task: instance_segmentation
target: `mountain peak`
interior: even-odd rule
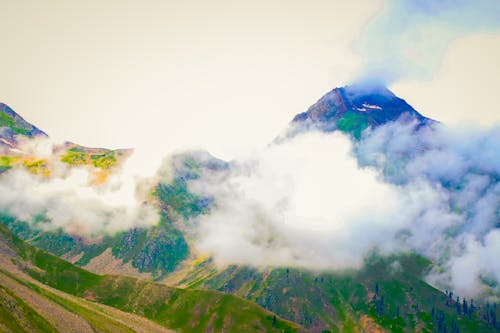
[[[292,124],[301,129],[315,128],[327,132],[338,130],[352,134],[354,137],[359,138],[363,130],[369,127],[375,127],[402,118],[410,120],[415,120],[423,124],[434,122],[423,116],[405,101],[397,96],[385,86],[379,83],[373,82],[360,82],[354,84],[336,88],[327,93],[322,97],[305,112],[299,114],[294,117]]]

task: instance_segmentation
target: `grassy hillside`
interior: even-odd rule
[[[231,266],[217,273],[203,274],[199,272],[189,275],[180,283],[194,287],[216,290],[243,297],[285,318],[298,323],[315,332],[347,332],[370,331],[405,332],[497,332],[500,328],[494,319],[500,312],[493,304],[477,303],[471,311],[470,305],[467,314],[463,310],[463,301],[460,297],[460,311],[455,296],[443,293],[424,282],[421,278],[423,274],[430,266],[430,262],[416,255],[407,254],[389,258],[383,258],[375,256],[368,259],[364,268],[356,271],[336,272],[313,272],[289,268],[268,269],[262,270],[239,266]],[[210,268],[199,269],[210,273]]]
[[[171,332],[170,330],[139,316],[126,313],[110,307],[87,301],[81,298],[75,297],[48,287],[20,274],[14,274],[1,270],[0,275],[0,281],[3,287],[12,298],[16,300],[16,304],[9,303],[7,311],[0,314],[0,324],[9,327],[9,331],[20,332],[117,332]]]
[[[0,230],[0,330],[10,332],[172,332],[167,329],[142,317],[124,312],[65,293],[41,283],[31,276],[39,278],[45,272],[32,263],[28,258],[33,259],[40,266],[51,267],[51,260],[44,257],[43,253],[25,248],[23,244],[19,239],[13,238],[4,230]],[[71,288],[70,276],[77,276],[81,279],[91,277],[83,271],[71,272],[71,266],[58,261],[51,271],[44,279],[51,280],[56,276],[58,281],[70,280],[61,284],[64,289],[71,290],[77,290],[81,287]],[[61,276],[55,275],[58,271],[62,271]],[[25,273],[29,272],[32,276]]]
[[[57,332],[57,330],[35,310],[18,297],[10,290],[4,286],[0,285],[0,327],[3,331],[16,332],[32,331],[47,332]]]
[[[235,332],[293,332],[301,330],[299,326],[278,317],[255,304],[234,296],[214,291],[188,290],[169,287],[165,285],[123,276],[104,276],[91,273],[35,247],[12,235],[5,227],[0,225],[0,244],[4,252],[12,251],[11,261],[31,278],[43,284],[26,281],[7,271],[8,264],[1,265],[1,276],[5,281],[12,280],[11,284],[17,284],[71,312],[80,314],[95,331],[109,332],[128,331],[126,325],[120,326],[116,323],[100,316],[95,310],[89,309],[81,304],[104,304],[123,311],[143,316],[163,326],[186,332],[216,332],[220,331]],[[43,316],[36,315],[37,310],[33,310],[17,300],[18,307],[23,318],[30,318],[31,325],[37,325],[36,331],[45,331],[40,327],[50,325],[43,321]],[[66,295],[82,297],[69,300],[50,290],[62,291]],[[9,321],[8,314],[0,318],[1,323]],[[27,320],[19,319],[20,325]],[[7,288],[7,295],[11,291]],[[48,286],[55,289],[43,287]]]

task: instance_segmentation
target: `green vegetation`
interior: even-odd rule
[[[7,127],[9,128],[17,134],[23,135],[32,137],[30,132],[31,130],[32,129],[19,122],[16,122],[15,119],[3,112],[0,112],[0,127]]]
[[[75,262],[76,265],[83,266],[87,265],[90,261],[92,259],[102,254],[109,246],[110,242],[112,242],[112,237],[106,236],[104,240],[96,243],[86,244],[81,244],[79,252],[83,254],[79,260]]]
[[[114,257],[122,259],[124,263],[129,263],[140,272],[152,273],[153,277],[158,280],[163,278],[175,269],[179,263],[188,257],[189,249],[182,233],[174,227],[172,223],[162,220],[158,225],[147,228],[138,228],[120,232],[112,236],[106,236],[98,241],[87,243],[79,237],[70,235],[62,230],[46,231],[37,226],[44,223],[44,216],[39,217],[31,224],[13,218],[4,212],[0,212],[0,219],[15,235],[53,254],[60,256],[65,255],[70,257],[82,254],[81,258],[75,264],[83,266],[89,263],[91,259],[96,257],[103,253],[106,249],[110,248]]]
[[[133,267],[138,269],[141,272],[147,272],[152,273],[154,278],[161,279],[167,274],[175,269],[180,262],[187,258],[189,251],[188,246],[181,232],[174,227],[171,223],[162,222],[158,225],[145,229],[133,229],[119,234],[114,237],[114,241],[112,245],[112,252],[115,257],[121,259],[126,263],[130,261]]]
[[[5,212],[0,211],[0,219],[3,224],[8,227],[11,232],[18,237],[24,240],[28,240],[31,244],[41,248],[53,254],[60,256],[65,254],[71,256],[76,255],[83,251],[84,244],[79,240],[62,231],[61,229],[52,231],[45,231],[40,227],[47,219],[43,216],[37,216],[31,224],[15,219]]]
[[[127,333],[136,332],[137,325],[147,331],[160,331],[160,329],[145,319],[138,317],[131,317],[115,310],[92,302],[47,288],[45,285],[28,281],[24,276],[0,269],[0,277],[3,281],[10,280],[9,286],[12,287],[14,292],[24,289],[21,293],[24,297],[28,296],[34,306],[30,309],[35,319],[40,317],[37,310],[47,316],[43,321],[48,321],[49,325],[32,325],[37,323],[31,318],[27,318],[30,326],[26,325],[26,320],[22,321],[26,329],[20,332],[65,332],[69,329],[77,332],[79,328],[83,330],[90,330],[101,333]],[[8,315],[4,316],[0,308],[0,327],[2,327],[2,320],[8,319]],[[43,309],[48,305],[50,306],[50,313]],[[12,304],[9,304],[9,309],[12,313]],[[20,317],[16,312],[16,317]],[[76,315],[71,318],[71,314]],[[10,329],[10,331],[19,331]],[[55,330],[52,325],[56,326]],[[64,319],[60,317],[64,315]]]
[[[27,223],[16,221],[8,225],[14,233],[36,245],[56,255],[74,256],[82,253],[81,257],[75,264],[82,266],[87,265],[91,259],[96,257],[103,253],[106,249],[110,248],[115,258],[122,259],[124,263],[129,263],[140,272],[152,273],[154,279],[161,279],[167,274],[175,269],[180,262],[187,258],[189,251],[188,246],[181,232],[174,228],[172,224],[164,223],[146,229],[138,228],[120,232],[112,236],[106,236],[99,240],[88,244],[83,240],[67,234],[61,230],[49,232],[34,231]]]
[[[174,169],[175,177],[170,183],[166,184],[160,183],[156,188],[154,193],[159,199],[166,217],[171,220],[177,217],[188,219],[208,212],[209,207],[211,200],[207,198],[197,195],[189,191],[188,180],[198,179],[201,175],[202,169],[194,158],[181,156],[181,164]]]
[[[107,170],[115,166],[118,162],[117,157],[117,152],[115,151],[104,150],[100,153],[92,153],[88,152],[84,149],[79,147],[73,147],[68,149],[65,154],[61,157],[61,161],[70,165],[92,165],[97,168],[104,170]]]
[[[99,301],[126,311],[138,313],[166,326],[188,332],[206,332],[210,327],[213,331],[266,332],[279,331],[292,332],[298,330],[294,325],[279,318],[273,328],[273,314],[264,311],[256,305],[233,296],[211,291],[187,290],[170,288],[166,286],[124,277],[109,277],[101,284],[91,291],[100,296]]]
[[[43,283],[70,294],[79,296],[83,296],[86,290],[101,282],[103,277],[89,272],[33,246],[14,236],[11,236],[11,243],[22,259],[33,264],[36,268],[27,267],[26,270],[31,276]],[[5,234],[6,230],[4,226],[0,225],[1,232]]]
[[[68,164],[73,165],[82,165],[87,164],[87,155],[83,149],[78,148],[74,147],[76,148],[71,148],[67,150],[66,154],[61,157],[61,161]]]
[[[22,161],[22,165],[32,173],[38,175],[48,175],[50,171],[49,170],[47,164],[47,160],[43,159],[26,159]]]
[[[42,288],[32,283],[23,281],[11,275],[9,277],[16,279],[16,281],[28,287],[32,290],[65,309],[80,316],[86,320],[95,331],[100,332],[119,332],[130,333],[136,332],[118,321],[116,321],[109,317],[103,315],[96,309],[82,304],[82,301],[69,299],[58,295],[44,288]],[[9,274],[4,272],[4,274]]]
[[[99,168],[104,170],[109,169],[114,166],[117,162],[114,152],[106,152],[108,153],[100,154],[94,154],[90,155],[90,158],[94,167]]]
[[[170,212],[175,212],[184,218],[194,217],[204,213],[207,209],[208,204],[207,199],[190,192],[186,180],[183,178],[176,178],[169,184],[159,184],[155,192],[164,208]]]
[[[361,139],[361,133],[367,128],[369,124],[367,118],[363,115],[352,111],[348,111],[338,120],[337,125],[338,129],[343,132],[352,134],[356,139]]]
[[[4,156],[0,156],[0,173],[1,173],[8,170],[13,167],[14,164],[18,161],[19,157],[18,156],[2,155]]]
[[[0,156],[0,166],[3,167],[9,167],[9,168],[13,166],[15,162],[16,162],[20,159],[19,158],[18,156],[4,155],[2,156]]]
[[[45,332],[57,332],[57,330],[33,309],[5,287],[0,285],[0,330],[5,329],[10,332],[24,332],[28,331]]]
[[[24,239],[29,239],[30,243],[53,254],[60,256],[64,255],[69,256],[77,255],[83,251],[84,244],[80,242],[60,229],[55,231],[50,232],[34,231],[27,224],[15,221],[16,225],[20,225],[24,224],[26,233],[30,234],[29,230],[33,232],[34,236],[32,237],[25,237],[15,232],[13,233]]]
[[[247,267],[232,266],[202,281],[196,280],[196,286],[225,292],[250,300],[283,317],[310,329],[330,331],[356,331],[365,330],[368,320],[383,330],[391,332],[427,331],[443,331],[445,324],[450,333],[452,327],[458,328],[461,332],[495,332],[495,330],[483,320],[484,313],[474,313],[470,319],[456,313],[456,305],[451,305],[446,295],[424,282],[421,278],[432,265],[429,261],[417,255],[411,254],[403,254],[398,256],[384,257],[373,255],[367,259],[364,268],[356,271],[334,272],[313,272],[289,268],[282,268],[259,270]]]
[[[24,259],[29,265],[21,265],[27,273],[44,284],[73,295],[82,296],[119,309],[144,316],[164,326],[187,332],[203,332],[211,330],[218,331],[222,330],[244,332],[260,331],[265,332],[294,332],[300,330],[299,326],[275,316],[254,304],[231,295],[226,295],[215,291],[187,290],[174,288],[164,285],[128,277],[116,276],[101,276],[86,271],[32,246],[9,233],[7,228],[0,224],[0,231],[5,239],[4,242]],[[88,320],[97,331],[114,331],[107,327],[102,326],[101,318],[81,306],[45,290],[42,290],[33,284],[29,284],[30,288],[44,295],[67,309],[80,315]]]
[[[0,158],[0,173],[9,169],[17,165],[21,165],[25,168],[32,173],[36,174],[47,175],[49,171],[47,164],[47,160],[43,159],[27,158],[22,158],[21,156],[7,155],[2,155]]]

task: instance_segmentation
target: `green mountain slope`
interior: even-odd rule
[[[456,295],[446,294],[427,284],[422,278],[431,265],[429,261],[411,253],[395,257],[385,258],[374,255],[367,260],[363,269],[340,272],[314,272],[289,268],[272,268],[260,270],[248,267],[232,265],[222,270],[216,270],[208,261],[193,267],[191,272],[184,272],[184,278],[177,282],[183,285],[221,291],[248,299],[285,318],[298,323],[314,332],[361,332],[365,331],[406,332],[498,332],[498,326],[493,319],[500,315],[500,310],[493,305],[475,303],[474,309],[469,308],[466,314],[463,310],[463,298],[456,304]]]
[[[172,332],[167,329],[142,317],[132,314],[126,313],[104,305],[84,300],[46,285],[37,280],[45,272],[32,263],[31,258],[39,264],[44,262],[50,265],[50,257],[43,260],[43,255],[37,254],[37,250],[29,246],[25,247],[22,241],[13,237],[2,227],[0,231],[0,327],[8,332]],[[62,282],[65,278],[64,290],[74,290],[70,285],[76,282],[71,280],[70,275],[71,265],[63,265],[59,259],[53,264],[52,273],[43,278],[49,278],[60,271],[62,264],[65,272],[61,277]],[[92,276],[82,275],[87,278]]]
[[[145,317],[163,326],[186,332],[236,331],[241,332],[261,331],[266,332],[293,332],[303,330],[297,325],[279,318],[273,314],[252,303],[234,296],[214,291],[192,290],[184,290],[130,277],[96,275],[34,247],[14,236],[5,227],[0,225],[0,245],[2,252],[0,278],[1,294],[0,323],[5,326],[14,323],[11,329],[23,331],[23,327],[32,327],[34,331],[55,331],[59,319],[45,320],[46,315],[42,313],[43,304],[39,306],[27,305],[22,299],[20,290],[42,299],[48,305],[59,309],[61,319],[65,312],[71,312],[84,320],[79,323],[82,327],[90,326],[92,330],[102,332],[131,332],[136,330],[127,320],[103,315],[104,311],[113,312],[113,308]],[[121,316],[129,316],[120,311]],[[12,316],[18,318],[13,323]],[[148,323],[152,327],[157,327],[152,323]],[[102,308],[103,304],[109,307]]]

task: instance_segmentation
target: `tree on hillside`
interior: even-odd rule
[[[468,313],[468,305],[466,300],[464,297],[462,305],[464,315],[467,315]]]

